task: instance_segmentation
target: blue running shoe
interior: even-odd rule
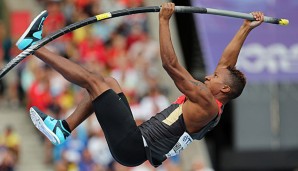
[[[24,50],[31,46],[33,44],[42,39],[42,32],[43,24],[48,15],[47,11],[45,10],[44,10],[33,20],[27,29],[19,39],[16,44],[17,46],[20,50]]]
[[[36,107],[31,107],[30,110],[30,116],[36,128],[44,134],[54,145],[58,145],[63,143],[70,134],[63,126],[62,124],[62,120],[58,120],[51,117],[45,114]]]

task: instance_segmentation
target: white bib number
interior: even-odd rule
[[[184,134],[180,137],[178,141],[174,146],[166,155],[167,158],[170,157],[177,155],[189,145],[193,140],[190,135],[186,132],[184,132]]]

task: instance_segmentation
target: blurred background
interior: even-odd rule
[[[67,142],[59,146],[53,146],[33,125],[29,117],[28,110],[29,106],[36,106],[55,118],[65,118],[72,112],[82,97],[82,89],[68,82],[56,72],[33,56],[28,57],[7,74],[0,82],[0,171],[30,171],[34,170],[57,171],[210,171],[298,171],[298,137],[296,132],[298,128],[296,106],[298,102],[298,55],[297,32],[298,24],[296,20],[298,5],[297,0],[283,0],[246,1],[228,0],[215,1],[201,0],[172,0],[178,6],[199,6],[243,12],[262,11],[268,16],[290,19],[290,25],[285,27],[269,24],[264,24],[252,31],[242,49],[237,66],[241,70],[247,74],[248,83],[241,97],[227,105],[218,126],[201,141],[196,141],[180,155],[169,159],[160,167],[154,168],[147,162],[138,167],[130,168],[122,166],[113,160],[100,127],[94,115],[88,119],[74,131]],[[159,53],[158,30],[158,12],[120,17],[92,24],[67,34],[49,43],[46,47],[64,57],[79,63],[91,71],[113,76],[118,80],[127,96],[137,123],[141,123],[170,104],[180,94],[161,66]],[[36,15],[43,10],[48,10],[49,16],[45,22],[43,36],[46,36],[70,24],[101,13],[128,8],[159,5],[167,1],[129,0],[6,0],[0,0],[0,68],[21,52],[14,45]],[[213,71],[222,52],[242,23],[242,19],[208,15],[175,14],[171,22],[172,39],[180,61],[191,73],[196,78],[200,80]]]

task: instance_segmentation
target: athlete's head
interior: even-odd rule
[[[213,95],[218,95],[216,94],[222,93],[226,95],[230,100],[233,99],[237,98],[242,92],[246,83],[246,79],[243,73],[235,68],[236,67],[231,67],[227,68],[222,68],[218,69],[211,75],[205,77],[205,83],[208,88],[209,88]]]

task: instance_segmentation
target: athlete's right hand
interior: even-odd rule
[[[159,18],[165,20],[169,20],[174,12],[175,10],[175,4],[173,3],[163,3],[159,14]]]

